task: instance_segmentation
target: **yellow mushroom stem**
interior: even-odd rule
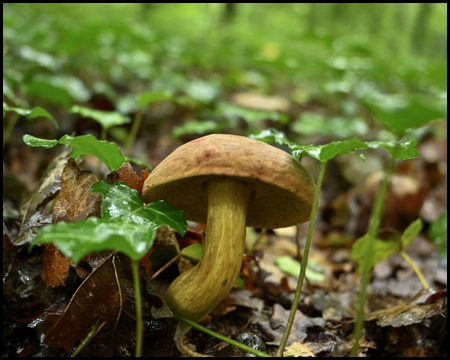
[[[244,253],[246,221],[248,202],[252,188],[251,184],[229,177],[219,177],[211,179],[207,183],[208,205],[206,234],[204,242],[204,253],[202,258],[196,266],[182,274],[172,282],[165,295],[165,301],[173,312],[192,321],[197,322],[201,320],[224,299],[231,289],[239,273]]]

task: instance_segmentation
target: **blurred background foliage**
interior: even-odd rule
[[[401,105],[412,97],[420,99],[433,107],[446,108],[447,89],[447,4],[427,3],[353,4],[349,3],[257,4],[20,4],[8,3],[3,5],[3,94],[10,106],[45,106],[61,123],[72,105],[84,105],[101,110],[115,111],[134,117],[140,108],[145,114],[143,123],[148,129],[169,132],[175,137],[214,132],[232,132],[243,121],[245,134],[260,130],[268,119],[282,130],[305,136],[322,132],[342,138],[355,135],[363,138],[370,129],[370,103]],[[165,94],[165,104],[147,112],[148,102],[141,100],[145,94]],[[111,128],[108,135],[124,143],[130,127]],[[235,93],[250,92],[267,96],[261,99],[236,99]],[[61,134],[74,130],[69,125],[59,124]],[[76,128],[77,132],[90,132],[98,136],[95,129]],[[254,105],[272,101],[271,106]],[[158,126],[166,119],[166,126]]]

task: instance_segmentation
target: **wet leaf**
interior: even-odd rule
[[[96,157],[106,164],[112,172],[113,171],[118,170],[124,162],[124,158],[120,150],[115,143],[111,143],[104,140],[103,141],[96,139],[92,134],[74,137],[65,134],[60,140],[49,140],[37,138],[27,134],[23,136],[23,140],[28,146],[37,147],[51,148],[59,144],[63,144],[67,147],[72,146],[72,158],[76,158],[82,155],[92,155]]]
[[[306,152],[310,156],[322,162],[325,162],[333,158],[338,155],[345,155],[352,154],[352,150],[358,149],[358,150],[367,148],[367,145],[363,142],[356,138],[350,138],[352,139],[341,141],[337,141],[333,142],[323,145],[306,145],[308,146],[293,145],[289,146],[291,152],[294,157],[298,159],[303,152]]]
[[[92,272],[80,286],[73,296],[64,313],[60,315],[49,314],[41,326],[46,336],[44,342],[55,348],[62,348],[67,354],[75,344],[86,336],[89,329],[98,319],[102,319],[106,324],[100,336],[100,341],[107,342],[112,350],[113,344],[119,350],[124,346],[132,346],[135,335],[135,309],[133,281],[129,261],[117,252],[112,252]],[[144,317],[148,317],[150,310],[147,302],[143,299],[143,311]]]
[[[155,230],[150,228],[146,222],[140,224],[132,223],[125,219],[118,219],[111,221],[94,217],[75,223],[60,222],[51,226],[47,226],[41,229],[33,243],[55,243],[60,251],[71,259],[76,264],[87,254],[104,250],[108,250],[117,249],[127,255],[134,260],[138,260],[147,253],[153,243]]]
[[[105,219],[124,218],[137,224],[148,224],[149,227],[155,230],[163,225],[167,225],[176,230],[182,235],[186,232],[187,224],[185,220],[183,211],[175,209],[166,201],[159,201],[147,204],[144,208],[139,192],[128,187],[125,183],[121,181],[109,184],[104,181],[101,181],[92,186],[91,192],[98,192],[102,193],[104,197],[102,203],[102,217]]]
[[[101,207],[102,218],[91,217],[85,220],[74,223],[61,222],[41,229],[33,243],[55,243],[60,250],[67,256],[71,257],[74,263],[78,263],[87,254],[109,249],[116,249],[124,253],[134,260],[139,260],[147,253],[153,243],[156,229],[164,225],[168,225],[176,229],[183,235],[187,227],[183,212],[172,208],[165,200],[151,203],[144,207],[139,192],[130,188],[122,181],[111,184],[101,181],[92,186],[92,191],[103,193],[103,199]]]
[[[323,145],[308,145],[304,146],[298,145],[288,140],[284,133],[274,129],[269,129],[267,130],[263,130],[259,135],[251,135],[250,137],[254,139],[266,142],[275,142],[280,145],[288,145],[292,155],[293,156],[298,159],[302,154],[304,152],[316,159],[322,162],[325,162],[333,158],[338,155],[343,155],[354,154],[350,151],[357,149],[364,149],[368,147],[367,144],[356,138],[352,138],[348,140],[331,142],[331,143]]]
[[[368,147],[374,149],[384,148],[389,154],[397,159],[402,160],[411,159],[416,158],[420,154],[416,147],[415,141],[411,140],[412,141],[400,142],[395,142],[377,141],[367,142]]]

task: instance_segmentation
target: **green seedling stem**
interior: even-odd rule
[[[4,149],[7,142],[18,120],[20,115],[14,112],[13,112],[7,124],[7,126],[4,132],[3,139],[3,149]]]
[[[132,266],[135,294],[136,318],[136,342],[135,357],[142,357],[143,328],[142,313],[141,294],[139,272],[139,261],[132,260]]]
[[[360,294],[359,293],[358,309],[354,329],[354,345],[350,355],[353,357],[357,357],[360,345],[359,343],[361,338],[364,319],[364,310],[367,299],[367,287],[369,282],[370,274],[373,265],[374,257],[375,240],[379,229],[382,215],[384,211],[386,197],[389,183],[395,167],[395,158],[391,157],[384,177],[379,186],[378,192],[372,210],[369,223],[369,242],[366,250],[365,259],[361,267]]]
[[[98,332],[103,326],[100,325],[105,324],[102,320],[103,319],[98,319],[92,328],[92,329],[87,335],[80,345],[78,347],[73,353],[70,357],[76,357],[82,349],[90,343],[90,342]]]
[[[296,291],[291,310],[284,334],[282,339],[278,350],[276,356],[281,357],[283,356],[283,352],[287,343],[291,329],[292,328],[300,297],[308,261],[308,257],[315,221],[318,206],[320,190],[321,188],[326,166],[327,162],[322,162],[321,164],[319,176],[313,206],[311,213],[311,217],[304,251],[301,263],[301,268]]]
[[[139,108],[133,121],[132,126],[128,135],[126,147],[126,152],[127,156],[131,156],[132,148],[136,138],[142,120],[143,114],[143,109]]]
[[[260,357],[273,357],[268,354],[258,350],[252,348],[237,341],[224,336],[217,333],[198,324],[178,315],[173,314],[174,317],[183,322],[198,330],[203,332],[220,340],[226,342],[239,348],[245,351],[250,352]]]
[[[418,267],[414,262],[404,250],[402,250],[401,249],[400,254],[404,259],[411,267],[418,277],[424,289],[429,289],[429,285],[426,280],[422,273]]]

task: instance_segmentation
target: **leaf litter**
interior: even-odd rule
[[[101,195],[86,191],[96,180],[92,173],[80,171],[72,159],[63,167],[66,172],[58,186],[58,177],[54,175],[54,188],[41,185],[35,193],[39,192],[45,196],[12,245],[4,229],[4,294],[7,298],[6,305],[12,316],[5,334],[14,334],[18,328],[36,330],[21,340],[29,345],[15,354],[43,354],[54,356],[61,353],[55,347],[63,349],[64,353],[70,353],[98,319],[103,323],[101,330],[82,352],[84,356],[126,355],[132,354],[134,325],[133,289],[128,258],[115,252],[105,252],[88,256],[80,263],[76,272],[58,266],[53,269],[59,279],[63,273],[69,278],[50,289],[38,279],[45,276],[41,265],[32,271],[34,275],[28,283],[23,276],[25,268],[30,267],[37,254],[24,257],[22,249],[34,239],[37,228],[55,221],[81,219],[91,216],[99,216],[99,200],[90,195]],[[347,356],[352,348],[351,335],[355,305],[354,288],[354,266],[346,253],[323,240],[320,222],[316,228],[323,254],[314,250],[310,256],[316,259],[325,271],[328,280],[323,284],[314,282],[306,287],[300,301],[286,354],[297,356]],[[248,258],[243,267],[245,290],[234,289],[230,294],[212,313],[208,321],[211,329],[235,338],[247,331],[258,336],[270,348],[274,348],[282,335],[292,301],[295,278],[277,268],[274,254],[288,255],[295,259],[295,247],[274,240],[275,235],[269,235],[265,243],[259,244],[254,257]],[[385,351],[396,356],[412,354],[434,354],[432,336],[444,331],[443,316],[446,312],[446,294],[438,291],[440,295],[428,296],[428,303],[401,303],[402,298],[411,297],[412,293],[388,295],[388,299],[396,298],[393,302],[373,304],[380,310],[368,314],[366,326],[366,335],[361,346],[361,355],[379,354]],[[174,341],[175,322],[152,283],[146,274],[154,271],[151,255],[143,275],[147,280],[144,304],[144,321],[146,325],[144,340],[144,354],[167,356],[180,354]],[[237,352],[226,350],[228,345],[209,338],[194,330],[190,335],[196,350],[206,354],[238,356]],[[124,181],[138,192],[143,182],[128,164],[108,177],[109,182]],[[399,263],[394,263],[394,256],[386,260],[388,271],[374,270],[374,278],[388,284],[399,269]],[[155,282],[159,291],[165,292],[174,271],[170,270]],[[54,207],[53,216],[45,214],[44,210],[59,186],[62,192]],[[57,266],[60,258],[51,259],[57,249],[46,247],[42,256]],[[426,326],[430,333],[419,339],[414,328]],[[180,243],[191,244],[200,240],[186,240],[177,234]],[[405,333],[416,342],[414,346],[404,341]],[[173,242],[162,240],[159,246],[163,249]],[[34,340],[41,333],[45,343]],[[402,339],[402,347],[396,346],[396,339]],[[85,278],[80,278],[81,269],[85,269]],[[407,279],[418,282],[411,273]],[[391,284],[385,289],[401,287]],[[71,289],[75,292],[73,296],[67,297]],[[63,168],[55,166],[55,174]],[[47,183],[52,184],[52,174]],[[32,291],[24,291],[24,285]],[[31,203],[26,204],[28,213]]]

